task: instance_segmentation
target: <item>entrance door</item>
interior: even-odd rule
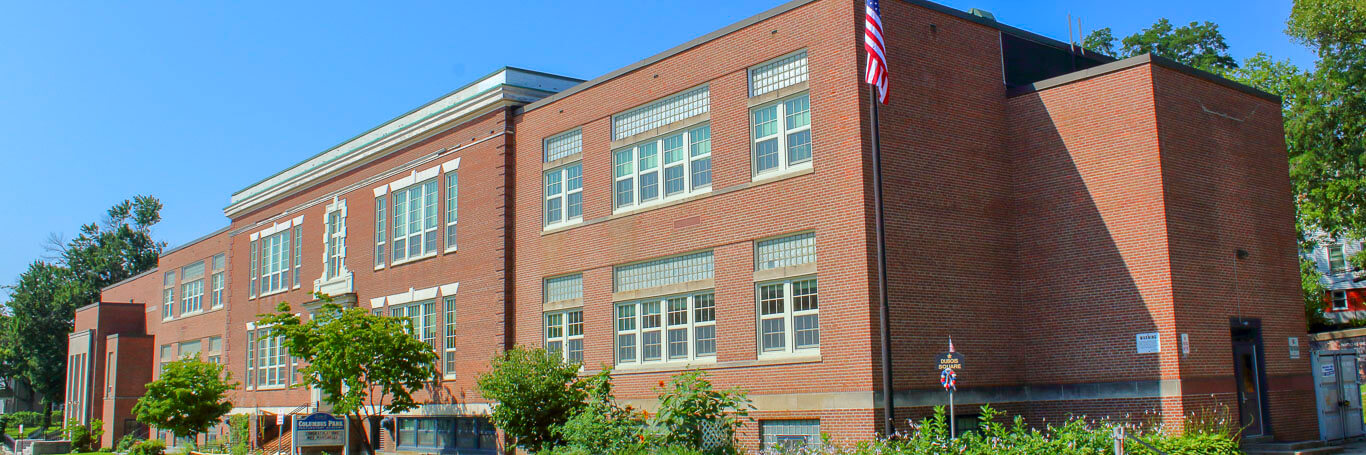
[[[1314,360],[1314,374],[1317,391],[1321,437],[1326,440],[1335,440],[1363,435],[1361,394],[1355,353],[1350,351],[1325,351],[1317,354]]]
[[[1262,385],[1260,379],[1259,359],[1260,355],[1256,345],[1253,341],[1243,340],[1234,340],[1233,345],[1235,361],[1235,372],[1237,384],[1237,393],[1240,411],[1240,419],[1244,435],[1255,436],[1264,435],[1263,408],[1261,397]]]

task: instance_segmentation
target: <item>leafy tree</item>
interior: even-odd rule
[[[292,355],[306,362],[299,372],[311,387],[319,389],[323,395],[322,399],[333,407],[334,412],[349,416],[356,421],[366,422],[382,408],[385,413],[394,414],[417,408],[418,404],[411,394],[439,376],[436,364],[438,358],[432,347],[411,335],[409,320],[373,315],[360,308],[342,308],[331,302],[331,298],[322,294],[316,294],[325,303],[315,316],[305,323],[292,312],[288,303],[280,303],[276,314],[265,315],[257,324],[272,326],[273,334],[282,336],[282,343]],[[366,432],[359,432],[364,450],[373,454],[373,446]]]
[[[643,432],[645,425],[645,419],[642,413],[628,406],[620,406],[612,396],[611,369],[605,369],[599,373],[580,382],[587,396],[587,401],[581,409],[555,430],[568,446],[589,453],[620,453],[639,446],[646,441]]]
[[[100,446],[100,440],[104,432],[103,428],[104,424],[100,419],[92,419],[88,428],[77,419],[72,418],[67,422],[64,433],[67,440],[71,442],[72,449],[73,453],[92,452]]]
[[[666,430],[664,443],[706,450],[723,450],[734,446],[734,434],[748,417],[749,411],[754,408],[744,392],[737,389],[717,390],[706,377],[706,373],[698,369],[675,375],[667,385],[660,380],[659,410],[651,420],[652,426]]]
[[[1148,28],[1120,40],[1121,46],[1117,48],[1112,30],[1108,27],[1096,30],[1084,38],[1082,45],[1087,48],[1117,57],[1124,58],[1150,53],[1171,59],[1196,68],[1216,73],[1220,73],[1239,67],[1236,61],[1228,52],[1228,46],[1217,25],[1211,22],[1192,22],[1187,26],[1174,27],[1168,19],[1162,18]]]
[[[1300,262],[1300,272],[1306,322],[1311,330],[1327,326],[1329,322],[1325,315],[1325,297],[1328,290],[1320,281],[1321,275],[1318,271],[1314,261],[1307,258],[1301,257]]]
[[[564,424],[582,408],[587,394],[578,381],[579,364],[565,362],[558,353],[549,352],[544,349],[516,346],[490,361],[492,369],[477,379],[477,391],[485,398],[498,402],[491,414],[491,421],[520,446],[532,453],[563,444],[565,439],[554,428]]]
[[[220,420],[234,406],[226,397],[226,393],[236,388],[238,384],[230,381],[230,373],[226,373],[222,364],[204,362],[195,357],[167,363],[158,379],[146,385],[146,392],[133,407],[132,412],[139,422],[169,430],[181,437],[193,436],[206,431]]]
[[[68,244],[57,246],[58,257],[51,261],[36,261],[21,275],[12,290],[8,306],[10,329],[0,335],[0,368],[26,383],[45,398],[43,431],[51,425],[52,400],[65,395],[67,336],[73,328],[75,309],[98,301],[100,289],[154,267],[165,243],[152,240],[150,227],[160,221],[161,202],[150,196],[139,196],[111,207],[102,223],[82,226],[80,234]]]

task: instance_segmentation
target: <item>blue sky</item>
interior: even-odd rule
[[[166,205],[154,234],[174,247],[227,224],[222,212],[230,193],[498,68],[508,65],[589,79],[780,4],[784,0],[606,1],[584,2],[507,0],[500,2],[64,2],[10,2],[0,20],[0,118],[0,179],[7,189],[0,196],[9,218],[0,228],[0,283],[11,284],[30,262],[46,254],[42,246],[51,233],[68,240],[82,224],[100,219],[110,205],[137,194],[153,194]],[[1098,2],[1085,1],[949,0],[942,3],[958,9],[982,8],[1005,23],[1063,40],[1067,38],[1066,14],[1080,17],[1086,30],[1110,25],[1122,37],[1166,16],[1177,24],[1209,20],[1219,23],[1238,60],[1262,51],[1307,67],[1314,56],[1282,34],[1290,0]]]

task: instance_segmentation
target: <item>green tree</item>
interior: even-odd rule
[[[587,401],[581,409],[555,430],[569,447],[589,453],[620,453],[640,446],[644,441],[643,431],[645,427],[645,419],[642,413],[628,406],[624,407],[618,404],[612,394],[611,369],[604,370],[580,382],[587,396]]]
[[[491,414],[492,422],[524,449],[533,452],[563,444],[564,440],[555,428],[564,424],[582,408],[587,394],[578,380],[579,364],[565,362],[558,353],[549,352],[544,349],[518,346],[491,360],[491,370],[477,378],[477,389],[481,396],[497,402]]]
[[[230,374],[225,372],[222,364],[204,362],[195,357],[167,363],[159,378],[146,385],[146,392],[133,407],[132,412],[139,422],[169,430],[180,437],[194,436],[206,431],[220,420],[233,406],[226,396],[227,392],[236,388],[238,384],[230,381]]]
[[[1108,27],[1095,30],[1084,38],[1082,44],[1086,48],[1121,58],[1150,53],[1171,59],[1196,68],[1216,73],[1220,73],[1239,67],[1236,61],[1228,52],[1228,45],[1217,25],[1211,22],[1192,22],[1187,26],[1175,27],[1164,17],[1148,28],[1120,40],[1121,46],[1116,47],[1112,30]]]
[[[282,337],[282,343],[292,355],[307,363],[299,369],[309,386],[322,391],[322,399],[333,407],[333,412],[346,415],[358,422],[368,422],[381,408],[383,413],[394,414],[417,408],[418,404],[411,394],[439,376],[436,364],[438,358],[432,347],[411,335],[411,325],[409,320],[374,315],[360,308],[340,308],[327,295],[317,294],[318,298],[325,302],[317,313],[306,322],[292,312],[288,303],[280,303],[276,314],[264,315],[258,324],[272,327],[273,333]],[[358,432],[364,450],[373,454],[374,450],[367,431]]]
[[[1313,260],[1301,256],[1300,263],[1300,272],[1306,322],[1311,331],[1317,328],[1326,327],[1329,323],[1324,313],[1325,307],[1325,297],[1328,290],[1320,281],[1321,276]]]
[[[75,309],[98,301],[101,289],[154,267],[165,244],[151,239],[151,226],[160,221],[161,202],[150,196],[139,196],[115,205],[109,209],[103,222],[85,225],[71,242],[54,247],[59,256],[52,261],[36,261],[22,274],[12,288],[8,311],[11,316],[10,329],[0,336],[5,347],[0,349],[0,364],[44,397],[45,416],[41,431],[51,426],[52,401],[65,395],[67,337],[74,325]]]

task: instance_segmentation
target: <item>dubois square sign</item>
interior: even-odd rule
[[[948,369],[955,370],[959,370],[963,368],[963,357],[960,353],[953,352],[940,353],[936,358],[936,371],[942,371]]]

